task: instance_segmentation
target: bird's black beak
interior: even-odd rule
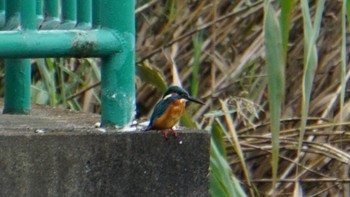
[[[186,99],[193,102],[204,105],[205,103],[202,101],[198,99],[194,98],[190,96],[189,95]]]

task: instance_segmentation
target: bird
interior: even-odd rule
[[[149,124],[145,130],[145,131],[152,130],[161,130],[166,140],[168,139],[168,131],[170,130],[173,134],[176,139],[177,133],[174,129],[173,131],[173,126],[177,124],[181,117],[185,112],[186,102],[189,101],[204,105],[205,103],[198,99],[194,98],[184,89],[178,86],[170,86],[165,92],[162,97],[160,101],[155,106],[150,119]]]

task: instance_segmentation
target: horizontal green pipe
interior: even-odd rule
[[[4,31],[0,32],[0,58],[27,58],[50,57],[98,57],[105,56],[117,53],[123,51],[123,40],[119,34],[119,33],[111,31],[99,29],[100,30],[89,30],[85,31],[81,30],[52,30],[30,31]]]

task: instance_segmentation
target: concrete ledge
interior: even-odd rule
[[[0,115],[0,196],[109,196],[208,196],[209,136],[205,131],[180,131],[177,139],[171,138],[166,142],[160,132],[152,131],[146,133],[142,132],[121,132],[110,130],[102,132],[92,126],[99,120],[99,116],[95,115],[40,108],[33,111],[31,116],[11,115]]]

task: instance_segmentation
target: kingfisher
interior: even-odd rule
[[[168,140],[168,131],[172,132],[175,138],[178,136],[175,130],[173,130],[173,126],[178,122],[185,111],[186,103],[187,101],[191,101],[200,104],[204,105],[204,102],[189,95],[187,91],[182,88],[178,86],[170,86],[164,93],[162,98],[156,105],[151,116],[149,124],[146,130],[162,130],[165,139]]]

